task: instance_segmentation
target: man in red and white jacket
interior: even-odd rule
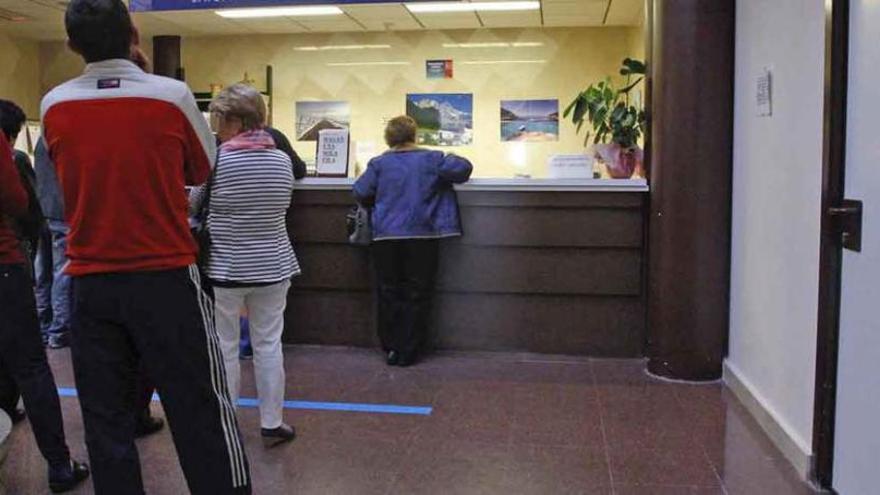
[[[24,400],[38,447],[49,464],[49,481],[51,490],[56,493],[70,490],[90,475],[86,464],[72,461],[66,444],[59,398],[53,375],[48,363],[40,334],[32,285],[24,254],[14,226],[15,221],[24,217],[28,210],[28,195],[13,161],[11,148],[4,134],[0,131],[0,404],[6,408],[15,404],[6,404],[11,400],[17,401],[19,391]]]
[[[122,0],[71,0],[65,19],[70,47],[88,62],[83,75],[52,90],[41,103],[45,142],[54,163],[65,204],[65,219],[69,225],[67,273],[72,277],[72,352],[96,494],[143,494],[139,460],[134,442],[136,366],[140,357],[158,388],[182,466],[192,494],[250,494],[250,475],[233,407],[230,401],[213,320],[212,302],[202,289],[195,263],[197,247],[189,231],[185,186],[205,183],[215,160],[215,141],[186,84],[146,73],[129,60],[132,45],[137,45],[137,33]]]

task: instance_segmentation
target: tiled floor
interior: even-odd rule
[[[386,368],[377,354],[365,350],[287,348],[288,398],[303,400],[433,406],[432,416],[416,416],[320,411],[287,411],[286,420],[297,426],[300,436],[292,445],[265,451],[259,441],[257,411],[242,408],[240,417],[255,482],[254,494],[608,494],[629,495],[705,494],[782,495],[811,493],[736,400],[719,385],[687,385],[663,383],[644,376],[642,361],[606,360],[580,360],[524,355],[440,355],[410,369]],[[186,494],[186,488],[167,430],[139,443],[148,494]],[[46,493],[45,469],[26,423],[16,428],[5,474],[10,495]],[[64,398],[63,403],[69,442],[76,455],[84,458],[83,434],[77,400]],[[68,354],[62,350],[50,353],[59,386],[73,386]],[[251,369],[246,364],[243,397],[255,397]],[[92,494],[90,485],[75,493]]]

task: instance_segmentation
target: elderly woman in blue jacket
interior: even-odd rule
[[[472,172],[472,164],[463,158],[417,147],[415,143],[417,124],[411,117],[402,116],[390,120],[385,131],[385,139],[390,149],[382,155],[371,160],[366,171],[354,185],[354,194],[358,201],[373,208],[373,254],[378,286],[378,333],[389,365],[408,366],[415,362],[426,338],[437,269],[439,239],[462,236],[459,210],[452,184],[467,182]]]

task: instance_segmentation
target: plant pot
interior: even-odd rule
[[[642,168],[644,155],[643,150],[637,147],[626,149],[615,143],[601,144],[595,145],[594,149],[595,155],[597,160],[604,164],[611,178],[616,179],[628,179],[632,177],[636,171]]]

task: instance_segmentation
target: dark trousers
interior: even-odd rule
[[[93,275],[73,278],[72,345],[74,365],[96,495],[123,495],[144,493],[134,435],[141,363],[158,389],[189,489],[194,495],[249,494],[251,490],[248,465],[226,383],[226,376],[213,320],[213,302],[201,287],[198,270],[192,267],[166,271]]]
[[[438,263],[439,242],[435,240],[411,240],[380,241],[373,244],[373,257],[375,265],[378,285],[378,333],[383,349],[387,352],[392,350],[396,351],[405,359],[414,359],[426,342]]]
[[[53,245],[51,232],[47,226],[42,231],[39,240],[34,266],[35,286],[36,306],[43,340],[48,342],[49,332],[53,322],[53,306],[52,302],[54,269],[53,262]]]
[[[22,265],[0,265],[0,407],[8,411],[15,407],[20,390],[39,449],[50,465],[57,466],[69,462],[69,452],[66,444],[59,398],[53,375],[47,360],[40,333],[31,281],[26,266]]]
[[[142,360],[139,369],[139,373],[136,379],[136,394],[135,409],[136,417],[141,420],[151,417],[150,407],[156,388],[152,381],[147,374],[146,365]]]

